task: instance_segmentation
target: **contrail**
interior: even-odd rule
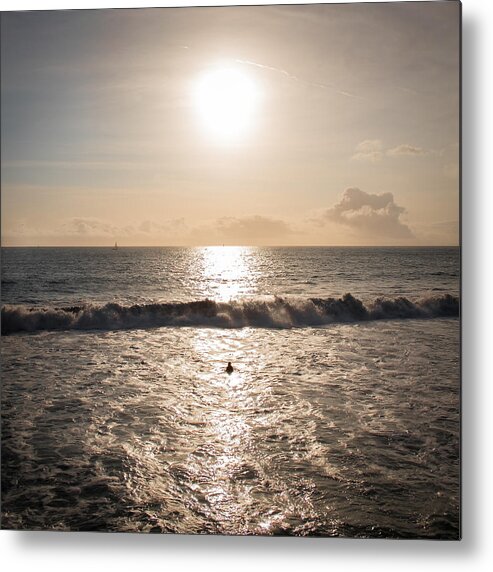
[[[275,72],[281,74],[290,79],[301,83],[307,85],[329,90],[334,91],[339,94],[344,96],[353,98],[358,96],[349,92],[340,90],[333,85],[315,82],[308,81],[290,73],[283,69],[270,66],[247,60],[236,59],[234,61],[241,64],[248,65]]]

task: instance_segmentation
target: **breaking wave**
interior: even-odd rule
[[[32,332],[44,330],[107,330],[172,326],[204,326],[222,328],[256,327],[261,328],[284,328],[327,325],[333,323],[355,322],[375,320],[421,318],[454,317],[459,315],[459,298],[450,294],[424,298],[414,301],[401,297],[393,298],[378,298],[366,305],[349,293],[340,298],[312,298],[302,299],[292,298],[252,299],[224,302],[218,302],[208,299],[198,301],[177,303],[156,303],[129,305],[114,303],[65,307],[34,308],[21,305],[7,305],[2,307],[1,333],[8,334],[23,331]]]

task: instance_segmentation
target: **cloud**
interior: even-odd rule
[[[344,192],[341,200],[322,215],[322,221],[340,224],[351,228],[361,235],[371,238],[410,238],[414,236],[409,227],[400,220],[401,215],[405,213],[405,209],[394,202],[393,194],[389,192],[381,194],[369,194],[357,188],[348,188]]]
[[[122,244],[159,245],[228,244],[246,244],[251,245],[272,244],[286,244],[294,236],[305,234],[301,230],[297,230],[284,220],[257,215],[241,217],[224,217],[196,224],[187,224],[184,218],[157,220],[134,221],[124,225],[92,217],[75,217],[62,220],[58,223],[41,227],[31,225],[25,220],[10,221],[10,226],[2,228],[2,239],[12,242],[38,243],[57,245],[91,245],[112,244],[115,240]]]
[[[365,140],[358,144],[355,151],[356,151],[352,158],[356,160],[370,161],[375,162],[381,160],[383,156],[383,145],[381,140],[376,139],[374,140]]]
[[[72,236],[109,238],[142,237],[159,237],[168,236],[180,231],[186,230],[184,219],[175,219],[158,222],[150,220],[146,220],[140,223],[123,225],[116,225],[100,219],[87,217],[78,217],[69,219],[49,231],[50,236]]]
[[[160,221],[146,220],[140,223],[123,226],[118,226],[98,219],[88,218],[73,218],[66,222],[53,232],[61,235],[123,238],[127,237],[136,238],[161,238],[166,239],[173,238],[187,243],[200,236],[200,240],[215,239],[219,241],[229,241],[253,243],[271,240],[279,240],[296,232],[285,222],[277,219],[256,215],[243,217],[225,217],[214,220],[207,224],[195,227],[189,227],[183,218]]]
[[[54,228],[49,231],[52,235],[73,236],[96,237],[111,237],[122,234],[122,229],[112,224],[96,218],[77,217],[69,219],[61,224],[59,227]]]
[[[386,155],[390,157],[411,156],[421,156],[433,154],[437,154],[437,152],[432,150],[427,150],[421,147],[409,144],[401,144],[389,149],[385,149],[383,142],[379,139],[373,139],[371,140],[365,140],[358,144],[355,149],[355,153],[351,158],[356,160],[376,162],[381,160]]]
[[[41,226],[30,224],[25,220],[21,219],[16,221],[11,221],[8,226],[3,230],[2,235],[10,237],[34,237],[38,238],[61,237],[111,237],[121,233],[121,228],[96,218],[84,217],[75,217],[61,221],[57,224]]]
[[[40,227],[29,225],[26,221],[21,219],[11,223],[4,233],[10,237],[30,237],[47,238],[51,237],[90,238],[115,239],[129,237],[139,237],[144,238],[170,236],[180,232],[184,232],[188,230],[183,218],[166,220],[158,222],[147,220],[140,223],[121,225],[116,224],[100,219],[92,217],[71,217],[51,226]]]
[[[427,153],[423,148],[414,146],[409,144],[401,144],[391,149],[387,150],[387,155],[392,156],[410,155],[411,156],[425,155]]]
[[[284,69],[271,66],[248,60],[235,59],[235,62],[242,64],[256,67],[280,74],[294,81],[310,86],[331,90],[340,95],[347,97],[359,97],[354,94],[347,91],[339,90],[332,84],[309,81],[303,79],[291,73]]]
[[[136,234],[155,235],[159,235],[183,232],[187,230],[187,226],[183,217],[178,219],[171,219],[160,223],[150,220],[143,221],[136,229]]]
[[[215,223],[219,235],[229,240],[246,241],[247,243],[269,241],[277,241],[296,233],[285,221],[257,215],[238,218],[234,217],[225,217],[218,219]]]

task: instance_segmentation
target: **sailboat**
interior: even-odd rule
[[[115,244],[113,248],[113,250],[117,250],[118,248],[117,242],[115,242]]]

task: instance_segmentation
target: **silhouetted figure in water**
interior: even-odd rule
[[[234,370],[233,366],[232,366],[231,362],[228,362],[228,364],[226,368],[226,372],[229,374],[231,374]]]

